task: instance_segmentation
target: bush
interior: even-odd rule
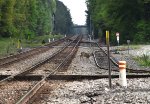
[[[136,25],[137,32],[135,36],[134,37],[134,43],[142,43],[149,42],[150,44],[150,29],[149,25],[150,27],[150,22],[148,22],[141,20],[143,21],[138,22],[137,27]]]
[[[140,65],[143,66],[150,66],[150,55],[146,54],[141,55],[143,56],[138,56],[135,58]]]
[[[46,43],[45,40],[42,40],[42,44],[45,44]]]

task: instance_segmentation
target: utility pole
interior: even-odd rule
[[[91,37],[92,40],[92,30],[91,19],[91,14],[90,17],[90,34],[89,34]]]
[[[53,41],[54,41],[55,28],[55,15],[54,12],[52,16],[53,22],[53,29],[52,29]]]
[[[53,17],[52,15],[53,21],[53,32],[55,32],[55,14],[53,12]]]

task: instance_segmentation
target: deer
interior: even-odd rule
[[[90,61],[89,59],[91,55],[92,57],[92,54],[84,52],[81,52],[80,56],[80,60],[84,58],[84,57]]]

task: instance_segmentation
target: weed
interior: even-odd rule
[[[59,39],[63,37],[62,35],[45,35],[43,36],[37,36],[30,39],[21,39],[20,41],[20,45],[18,45],[24,48],[31,48],[41,46],[45,44],[47,42],[48,42],[49,37],[52,41],[52,38]],[[8,55],[17,53],[18,43],[18,39],[14,38],[1,38],[0,36],[0,58],[1,58]]]
[[[134,59],[142,66],[148,66],[149,68],[150,64],[150,55],[146,54],[141,55],[143,56],[138,56]]]

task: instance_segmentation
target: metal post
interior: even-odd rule
[[[92,29],[91,18],[91,14],[90,17],[90,34],[92,40]]]
[[[129,53],[129,42],[128,44],[128,55]]]
[[[128,48],[128,55],[129,53],[129,48],[130,40],[127,40]]]
[[[111,88],[112,87],[111,82],[111,70],[110,59],[110,55],[109,46],[110,48],[109,39],[109,31],[106,31],[106,39],[107,47],[108,59],[108,63],[109,75],[109,87]]]
[[[111,89],[111,71],[110,58],[110,53],[109,48],[110,46],[108,44],[107,48],[108,52],[108,60],[109,72],[109,85]]]
[[[53,15],[53,27],[52,34],[53,32],[53,37],[54,39],[55,29],[55,14],[53,13],[52,17]]]
[[[119,40],[118,43],[117,54],[119,53]]]

